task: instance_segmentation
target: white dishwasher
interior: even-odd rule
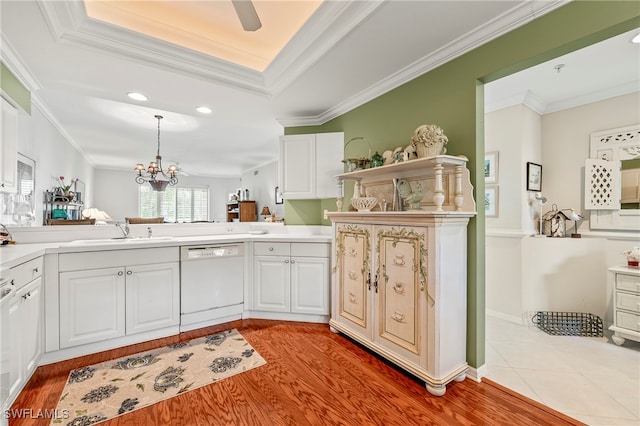
[[[242,244],[224,244],[207,246],[181,246],[181,331],[206,326],[241,318],[243,309],[244,289],[244,252]]]

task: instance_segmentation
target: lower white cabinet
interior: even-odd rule
[[[255,242],[254,247],[254,259],[253,310],[258,311],[292,313],[316,315],[329,315],[329,244],[323,243],[279,243]]]
[[[608,269],[614,274],[614,306],[613,317],[614,323],[608,328],[614,332],[612,339],[615,344],[621,345],[628,339],[640,342],[640,270],[624,266],[616,266]]]
[[[59,274],[60,344],[61,349],[173,326],[179,325],[179,295],[180,287],[179,277],[178,248],[136,250],[132,253],[124,253],[132,250],[70,254],[60,255],[61,270]],[[99,265],[122,262],[124,257],[153,260],[160,263],[118,266],[103,268],[87,269],[87,265]],[[85,266],[83,270],[63,271],[65,267],[73,269],[74,265]]]
[[[60,273],[59,281],[60,295],[60,347],[65,348],[112,338],[125,336],[125,285],[124,268],[106,268],[97,270],[65,272]]]
[[[8,342],[8,350],[2,349],[2,401],[0,401],[3,410],[8,408],[35,370],[44,349],[44,310],[42,276],[42,257],[11,268],[11,293],[2,305],[2,321],[3,345]]]

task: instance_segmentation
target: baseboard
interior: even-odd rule
[[[506,321],[512,323],[520,325],[526,325],[526,324],[522,317],[518,317],[513,315],[507,314],[493,310],[488,309],[485,311],[486,315],[501,319]]]
[[[486,364],[483,364],[483,365],[477,368],[476,368],[469,366],[467,372],[467,378],[471,379],[478,383],[482,381],[482,378],[486,376],[487,374],[487,368]]]

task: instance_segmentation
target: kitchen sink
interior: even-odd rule
[[[120,237],[104,239],[95,239],[75,240],[61,245],[65,246],[86,245],[120,244],[139,243],[153,243],[158,242],[175,240],[175,237],[171,236],[161,236],[157,237],[138,237],[124,238]]]

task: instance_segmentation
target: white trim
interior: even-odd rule
[[[7,68],[11,71],[21,84],[31,92],[39,90],[42,86],[29,69],[24,65],[24,61],[6,38],[4,34],[0,34],[0,58]]]
[[[57,350],[45,353],[40,360],[38,364],[40,366],[57,362],[86,355],[94,354],[102,351],[120,348],[126,346],[156,339],[177,335],[179,334],[179,327],[178,325],[143,333],[138,333],[123,337],[111,339],[64,349]]]
[[[102,49],[148,65],[152,64],[160,68],[209,81],[213,80],[266,97],[282,91],[321,57],[385,2],[375,1],[326,2],[274,60],[263,73],[197,52],[183,49],[162,41],[130,31],[125,31],[88,17],[82,2],[68,1],[53,2],[38,0],[38,4],[54,38],[62,42]],[[568,0],[525,1],[479,28],[472,31],[346,100],[315,116],[299,117],[282,117],[277,119],[283,126],[316,125],[322,124],[359,106],[453,59],[566,4]]]
[[[433,69],[513,30],[541,16],[569,3],[569,0],[555,0],[547,2],[525,2],[482,26],[462,36],[450,43],[382,80],[352,97],[316,116],[298,117],[283,117],[277,118],[278,122],[286,127],[291,126],[320,125],[368,102]],[[534,10],[535,6],[539,6],[538,11]]]
[[[520,325],[527,325],[525,321],[521,318],[520,317],[504,313],[489,309],[485,309],[485,314],[489,316],[501,319],[508,322]]]
[[[276,94],[281,92],[312,66],[365,19],[385,2],[378,0],[370,0],[366,1],[335,1],[323,2],[318,9],[265,70],[264,73],[266,85],[271,93]]]
[[[490,229],[486,228],[485,231],[485,237],[493,237],[512,238],[516,238],[520,239],[522,238],[529,237],[533,234],[516,229],[500,228],[494,228]]]
[[[466,373],[466,377],[476,382],[480,383],[482,378],[487,376],[488,371],[487,366],[488,365],[484,364],[483,365],[477,368],[476,368],[469,366]]]

